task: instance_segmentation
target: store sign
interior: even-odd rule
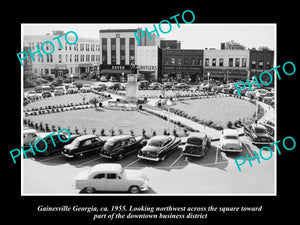
[[[155,65],[137,65],[137,68],[141,71],[152,71],[157,70],[157,66]]]
[[[101,69],[106,69],[121,70],[130,70],[130,65],[101,65]]]

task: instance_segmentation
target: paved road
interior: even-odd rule
[[[141,170],[149,177],[151,189],[144,195],[155,194],[178,194],[182,195],[189,194],[197,194],[201,195],[212,194],[222,195],[227,194],[233,195],[238,194],[269,194],[274,193],[274,157],[267,161],[260,159],[260,164],[255,160],[252,161],[253,166],[251,168],[248,162],[240,168],[243,170],[239,172],[235,163],[234,159],[242,156],[246,157],[246,153],[251,157],[255,156],[253,151],[258,151],[258,147],[251,145],[250,141],[248,137],[241,137],[243,144],[243,153],[224,153],[218,148],[219,142],[214,142],[208,153],[204,158],[198,159],[188,159],[183,156],[180,148],[162,162],[150,162],[137,158],[136,155],[132,155],[119,162],[113,161],[122,164],[122,166],[128,169]],[[46,157],[22,159],[23,173],[23,194],[77,195],[79,190],[72,189],[73,179],[79,171],[89,168],[99,163],[107,163],[111,161],[100,157],[98,154],[90,154],[83,158],[75,159],[67,159],[59,153]],[[263,152],[263,157],[268,158],[270,152]],[[106,193],[97,193],[100,194],[108,194]]]

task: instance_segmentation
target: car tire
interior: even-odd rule
[[[116,158],[118,159],[116,160],[120,160],[124,159],[124,155],[125,154],[121,153],[119,154],[118,154]]]
[[[140,188],[137,186],[130,186],[129,191],[130,193],[135,194],[139,193],[140,192]]]
[[[95,192],[95,188],[91,187],[85,187],[84,190],[85,193],[94,193]]]

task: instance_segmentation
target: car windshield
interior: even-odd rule
[[[238,137],[239,136],[231,135],[226,135],[225,134],[224,139],[236,139],[237,141]]]
[[[267,131],[266,130],[262,128],[256,127],[255,129],[255,133],[267,133]]]
[[[160,140],[152,139],[154,140],[150,140],[148,143],[149,146],[160,147],[162,146],[162,141]]]
[[[72,145],[75,145],[73,146],[78,147],[80,143],[80,141],[75,139],[72,143]]]
[[[198,145],[202,145],[202,139],[193,137],[192,138],[188,138],[187,141],[188,144]]]
[[[103,148],[105,151],[111,151],[112,150],[117,146],[118,142],[107,141],[104,145]]]

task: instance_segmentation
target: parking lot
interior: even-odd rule
[[[83,194],[80,190],[72,189],[73,179],[80,171],[89,168],[100,163],[108,163],[112,162],[119,163],[126,169],[141,170],[148,176],[149,182],[150,190],[142,194],[148,195],[155,194],[167,195],[172,194],[186,195],[191,194],[207,195],[208,194],[224,195],[262,194],[266,195],[275,193],[275,174],[274,155],[269,161],[261,160],[259,164],[256,159],[252,161],[252,168],[247,161],[242,167],[241,165],[241,172],[239,172],[234,159],[242,156],[246,158],[246,153],[251,159],[254,155],[254,151],[260,150],[257,146],[252,145],[248,137],[242,135],[243,149],[242,153],[226,153],[219,150],[219,141],[214,141],[206,156],[202,158],[190,159],[182,155],[182,146],[163,161],[158,162],[146,161],[142,159],[138,159],[135,154],[127,157],[120,161],[114,161],[103,158],[98,154],[91,154],[81,158],[70,159],[66,158],[60,153],[53,154],[47,157],[43,156],[34,158],[22,159],[22,189],[24,195],[33,195],[37,194],[48,195],[72,195]],[[265,158],[269,158],[269,151],[261,153]],[[96,194],[128,194],[126,193],[105,193],[99,192]]]

